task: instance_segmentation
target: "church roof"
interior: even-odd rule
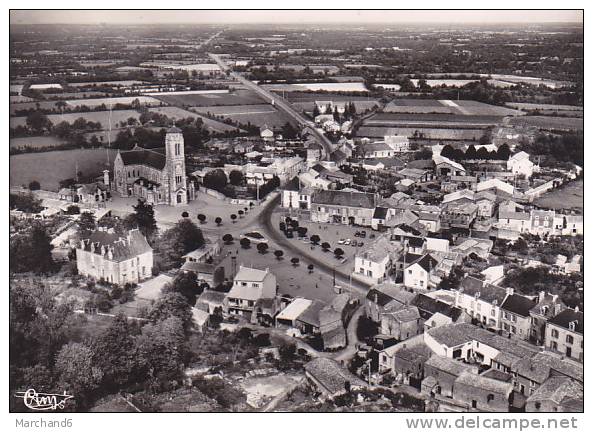
[[[172,127],[168,129],[167,133],[182,133],[182,130],[175,126],[172,126]]]
[[[166,165],[166,156],[163,154],[153,150],[149,150],[138,147],[133,150],[120,152],[121,157],[124,165],[146,165],[154,168],[160,170],[164,169]]]

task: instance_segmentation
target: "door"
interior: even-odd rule
[[[182,194],[180,193],[178,194],[177,195],[177,201],[178,205],[180,203],[182,203]]]

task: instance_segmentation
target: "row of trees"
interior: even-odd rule
[[[473,144],[469,145],[465,151],[455,148],[448,144],[443,147],[441,152],[441,156],[457,161],[470,160],[498,160],[507,161],[510,156],[510,149],[507,144],[503,144],[495,151],[489,151],[484,147],[480,147],[477,151]]]

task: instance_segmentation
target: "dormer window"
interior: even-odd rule
[[[571,331],[575,331],[576,326],[577,322],[578,321],[571,321],[569,324],[569,330]]]

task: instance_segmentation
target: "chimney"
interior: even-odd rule
[[[546,293],[545,291],[540,291],[539,294],[538,298],[538,302],[541,302],[545,299]]]
[[[509,295],[513,295],[514,293],[514,289],[511,287],[507,287],[506,290],[506,294]]]
[[[103,179],[104,183],[108,188],[110,185],[110,183],[109,170],[104,170],[103,173]]]
[[[579,312],[580,311],[578,306],[579,305],[575,306],[574,310],[575,312]]]

